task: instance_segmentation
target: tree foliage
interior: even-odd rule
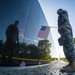
[[[47,40],[41,40],[38,42],[38,46],[37,46],[33,44],[28,44],[21,42],[19,44],[18,43],[14,49],[13,54],[14,57],[27,58],[35,59],[39,59],[50,60],[51,59],[50,52],[51,43]],[[6,51],[5,48],[5,43],[3,43],[2,39],[0,42],[0,54],[2,55],[3,54],[7,55],[5,51]],[[7,52],[8,52],[8,51],[7,50]]]
[[[38,43],[38,47],[40,50],[41,55],[42,53],[42,59],[46,59],[44,60],[49,59],[51,58],[50,54],[50,50],[51,44],[49,41],[50,40],[40,40]]]

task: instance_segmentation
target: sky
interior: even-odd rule
[[[74,9],[75,5],[75,1],[73,0],[38,0],[44,13],[47,20],[49,26],[52,26],[57,27],[57,20],[58,18],[57,11],[60,7],[61,8],[65,10],[67,10],[69,17],[70,23],[72,27],[73,35],[74,38],[75,36],[75,28],[74,30],[75,26],[75,20],[74,22],[75,18],[75,14],[74,16],[75,12],[75,7]],[[52,35],[55,46],[57,52],[56,56],[54,51],[52,55],[52,56],[59,57],[60,56],[61,57],[65,57],[64,53],[63,52],[63,47],[61,46],[59,46],[58,41],[58,39],[60,36],[57,30],[59,28],[51,28],[51,30],[50,30]]]
[[[25,42],[29,43],[27,42],[31,43],[29,42],[33,43],[31,42],[37,43],[38,41],[37,42],[38,36],[37,38],[38,31],[40,27],[40,23],[44,17],[44,21],[45,19],[44,15],[39,16],[36,18],[36,15],[39,15],[40,11],[42,15],[43,13],[39,5],[38,1],[34,0],[0,0],[0,31],[1,37],[0,35],[0,40],[3,40],[5,42],[6,41],[6,37],[5,33],[6,29],[10,24],[14,24],[15,20],[19,20],[18,29],[19,27],[19,37],[21,42]],[[40,19],[38,18],[42,17],[43,16],[43,18],[42,18],[40,22]],[[36,33],[35,31],[36,28]],[[32,28],[31,26],[32,24]]]

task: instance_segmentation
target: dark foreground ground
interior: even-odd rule
[[[69,63],[67,63],[60,61],[56,61],[52,62],[48,64],[39,65],[31,66],[17,67],[0,67],[0,75],[75,75],[74,71],[73,73],[64,73],[60,72],[60,69],[64,66],[68,64]]]

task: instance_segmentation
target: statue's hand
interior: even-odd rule
[[[65,26],[60,27],[64,30],[67,30],[67,27]]]

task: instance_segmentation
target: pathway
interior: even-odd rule
[[[56,62],[52,62],[49,64],[42,65],[30,66],[27,67],[27,66],[19,68],[18,66],[16,69],[12,70],[13,66],[12,68],[8,67],[8,68],[6,66],[6,69],[10,69],[8,70],[10,71],[4,71],[5,67],[1,67],[0,68],[0,75],[75,75],[75,73],[64,73],[60,72],[60,69],[64,66],[68,64],[61,61],[54,61]],[[1,69],[2,69],[2,70],[1,71]]]

